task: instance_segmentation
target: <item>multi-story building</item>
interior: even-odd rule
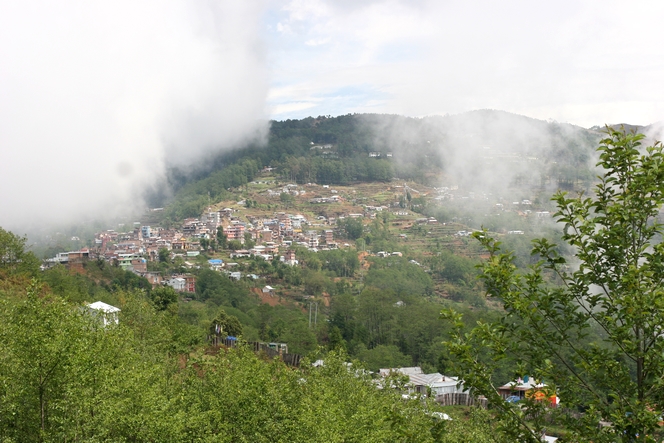
[[[307,235],[308,241],[308,247],[311,248],[317,248],[319,244],[318,237],[318,233],[315,231],[308,231]]]
[[[244,244],[244,236],[245,226],[240,224],[236,224],[223,228],[223,232],[226,237],[228,241],[235,240],[240,241],[240,243]]]

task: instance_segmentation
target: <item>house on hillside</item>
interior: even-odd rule
[[[165,285],[172,287],[175,291],[180,292],[184,292],[186,283],[185,279],[181,277],[174,277],[166,281],[165,280]]]
[[[386,377],[392,374],[398,374],[406,376],[409,379],[406,385],[408,389],[408,394],[419,394],[427,396],[430,395],[434,398],[441,395],[447,394],[468,393],[464,390],[462,382],[461,384],[457,377],[450,377],[437,373],[425,374],[420,367],[406,367],[400,368],[379,369],[379,373],[382,377]]]
[[[282,261],[286,264],[292,266],[296,265],[299,263],[296,257],[295,251],[291,249],[290,249],[286,251],[285,255],[281,257],[281,261]]]
[[[209,259],[208,262],[209,265],[212,270],[219,271],[223,266],[224,265],[223,260],[219,259]]]
[[[551,406],[556,407],[558,403],[558,397],[554,395],[547,397],[545,392],[546,384],[537,382],[529,376],[525,376],[525,377],[499,387],[498,391],[503,399],[514,398],[522,399],[527,398],[534,398],[537,400],[547,400]]]
[[[425,395],[430,395],[434,398],[439,395],[465,392],[462,383],[460,385],[458,378],[446,376],[439,373],[432,373],[430,374],[414,374],[408,377],[410,380],[408,384],[409,388],[418,393]]]

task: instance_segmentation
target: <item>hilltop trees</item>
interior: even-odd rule
[[[469,334],[462,334],[460,316],[452,312],[445,314],[458,328],[455,338],[446,344],[458,361],[466,384],[485,396],[502,411],[503,429],[515,441],[535,441],[544,424],[541,404],[529,400],[525,409],[514,408],[501,400],[491,382],[491,374],[497,364],[508,357],[516,360],[515,377],[528,375],[547,384],[550,396],[557,392],[563,407],[548,415],[572,431],[570,441],[616,442],[651,441],[664,411],[664,306],[664,245],[661,241],[664,227],[660,221],[660,212],[664,202],[664,153],[660,144],[644,149],[640,148],[641,135],[629,134],[609,129],[607,138],[601,141],[599,165],[605,172],[591,197],[580,196],[572,198],[562,191],[555,195],[557,221],[564,225],[562,240],[575,248],[577,262],[570,262],[559,254],[555,245],[544,239],[534,241],[533,254],[540,259],[527,273],[520,273],[514,264],[514,254],[500,250],[500,244],[485,232],[475,235],[491,255],[482,272],[488,295],[502,301],[507,314],[497,323],[482,322]],[[481,358],[481,352],[490,352],[492,359]]]

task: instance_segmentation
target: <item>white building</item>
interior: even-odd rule
[[[170,279],[165,282],[166,285],[172,287],[175,291],[182,292],[185,290],[186,282],[187,281],[183,278],[179,277],[175,277]]]
[[[88,311],[95,317],[102,320],[103,324],[105,327],[111,324],[119,324],[118,312],[122,311],[118,308],[100,301],[98,301],[87,305]]]

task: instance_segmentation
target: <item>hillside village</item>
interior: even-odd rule
[[[147,279],[154,286],[167,285],[182,293],[196,293],[195,275],[186,272],[166,275],[161,271],[152,270],[150,264],[162,261],[179,261],[185,269],[206,267],[236,280],[243,278],[258,280],[263,276],[253,272],[243,272],[242,259],[254,257],[268,261],[277,260],[291,266],[298,266],[297,247],[313,252],[358,248],[343,227],[347,219],[356,220],[364,229],[378,217],[390,226],[389,233],[403,250],[373,251],[363,246],[357,251],[363,262],[369,257],[401,256],[408,250],[410,262],[419,266],[428,253],[423,239],[459,245],[458,239],[469,236],[474,229],[458,221],[439,222],[435,217],[419,213],[436,207],[473,205],[479,202],[493,214],[513,214],[524,219],[539,220],[549,218],[551,212],[536,209],[531,200],[509,201],[501,197],[460,190],[458,186],[430,188],[420,184],[400,182],[360,184],[353,186],[281,183],[273,168],[265,167],[258,178],[235,192],[240,199],[209,205],[199,217],[185,219],[176,227],[167,228],[142,222],[95,233],[94,245],[79,250],[59,253],[43,262],[43,269],[60,263],[74,270],[81,270],[86,260],[104,260]],[[147,213],[145,219],[156,220],[164,209],[156,207]],[[524,234],[524,229],[507,229],[504,234]],[[275,288],[267,286],[266,292],[274,296]],[[417,241],[418,234],[425,238]]]

